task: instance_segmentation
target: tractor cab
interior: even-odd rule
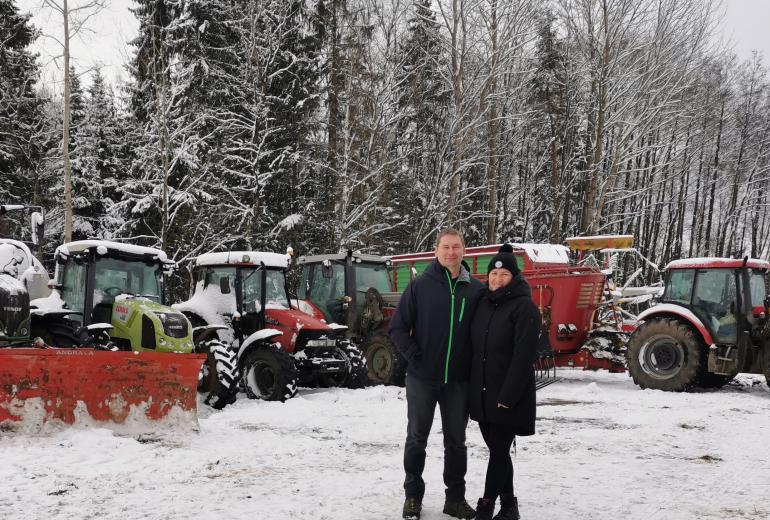
[[[390,261],[383,257],[349,252],[332,255],[313,255],[299,258],[298,263],[302,268],[298,290],[298,298],[311,305],[314,314],[330,323],[346,325],[353,332],[360,335],[367,334],[383,321],[383,308],[390,308],[391,312],[398,298],[392,298],[392,281],[390,271]],[[373,303],[380,309],[371,309]],[[378,316],[369,316],[372,310]]]
[[[248,251],[244,252],[233,251],[220,253],[208,253],[197,257],[194,274],[195,286],[191,301],[175,306],[188,313],[195,321],[215,323],[221,322],[230,330],[224,329],[219,333],[230,343],[236,338],[239,345],[251,333],[266,328],[266,324],[276,322],[271,315],[276,311],[289,311],[291,306],[285,280],[285,272],[288,267],[289,257],[284,254]],[[232,337],[234,332],[237,338]]]
[[[165,305],[164,288],[165,275],[171,273],[175,265],[164,252],[157,249],[114,242],[94,240],[84,240],[61,245],[55,253],[56,270],[51,297],[33,300],[33,329],[50,331],[57,329],[49,322],[65,318],[70,329],[84,327],[96,330],[100,327],[110,326],[109,337],[121,350],[187,352],[193,351],[191,328],[185,316]],[[63,338],[47,338],[60,343]]]
[[[764,304],[767,293],[766,277],[770,264],[759,260],[748,261],[744,267],[742,260],[722,259],[712,259],[675,261],[668,264],[662,303],[680,306],[692,312],[708,332],[715,345],[738,345],[739,336],[751,330],[764,310]],[[739,291],[740,286],[746,289]]]
[[[720,387],[740,372],[765,374],[770,378],[770,344],[767,325],[768,287],[767,277],[770,270],[770,263],[754,259],[703,258],[672,261],[666,268],[664,291],[660,303],[639,315],[640,325],[630,338],[628,348],[628,369],[635,381],[644,388],[680,391],[698,387]]]

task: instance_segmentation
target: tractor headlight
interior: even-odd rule
[[[190,333],[189,328],[189,323],[183,314],[172,312],[154,312],[155,316],[159,319],[163,327],[163,331],[165,335],[178,339],[187,337]]]

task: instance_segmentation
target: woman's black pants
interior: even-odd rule
[[[510,451],[516,438],[511,425],[484,422],[480,422],[479,426],[485,442],[489,450],[489,458],[486,476],[484,498],[495,500],[500,495],[508,494],[513,496],[513,468]]]

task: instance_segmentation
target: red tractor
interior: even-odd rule
[[[285,400],[295,395],[299,386],[344,386],[350,388],[360,388],[366,385],[366,364],[358,349],[345,338],[345,327],[332,326],[297,309],[288,292],[285,275],[290,262],[290,255],[249,251],[241,252],[232,251],[200,255],[195,261],[195,285],[191,299],[173,306],[185,314],[194,326],[219,326],[218,338],[232,345],[232,354],[247,397],[268,400]]]
[[[666,267],[665,286],[661,303],[638,315],[640,324],[628,340],[627,363],[630,374],[639,387],[671,391],[686,391],[696,387],[709,388],[721,387],[741,372],[764,374],[770,385],[770,325],[768,321],[768,275],[770,263],[754,259],[703,258],[673,261]]]

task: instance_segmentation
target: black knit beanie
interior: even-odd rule
[[[513,253],[513,247],[509,244],[506,243],[501,246],[498,252],[491,260],[488,266],[488,273],[497,268],[503,268],[509,270],[515,277],[519,272],[519,270],[515,255]]]

